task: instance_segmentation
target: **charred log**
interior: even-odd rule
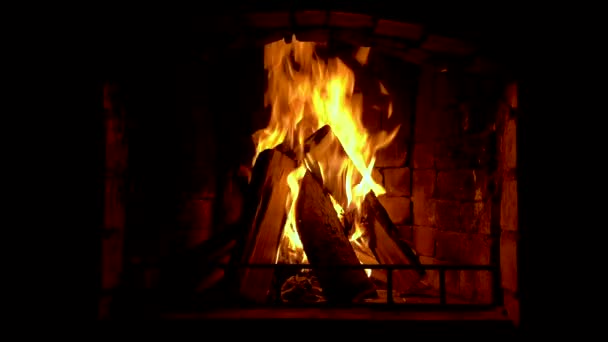
[[[416,270],[404,270],[394,271],[394,289],[404,291],[419,281],[424,271],[414,250],[405,242],[395,237],[397,229],[383,206],[374,193],[370,192],[366,196],[362,208],[362,212],[359,219],[363,219],[370,235],[370,248],[381,264],[403,264],[416,266]],[[332,139],[333,135],[330,126],[325,126],[312,138],[306,140],[304,150],[306,154],[305,160],[308,168],[314,177],[320,181],[322,176],[317,162],[327,150],[340,149],[342,154],[347,155],[338,139]],[[346,196],[340,188],[331,186],[339,183],[332,181],[323,183],[335,199],[344,206]]]
[[[296,208],[297,223],[297,229],[305,252],[311,265],[316,268],[319,281],[323,289],[324,294],[328,301],[342,303],[346,303],[366,298],[377,296],[375,287],[363,269],[332,269],[331,266],[350,265],[359,265],[360,263],[348,239],[345,235],[343,228],[328,195],[310,172],[307,172],[302,180]]]

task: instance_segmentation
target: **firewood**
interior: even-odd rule
[[[286,218],[285,207],[290,190],[287,181],[288,174],[295,169],[295,161],[276,149],[265,150],[260,154],[252,171],[252,177],[246,206],[248,210],[245,216],[248,223],[248,231],[242,244],[242,254],[239,259],[244,264],[272,264],[276,262],[281,237]],[[267,295],[271,285],[274,274],[274,270],[270,268],[244,268],[239,271],[239,293],[242,298],[257,303],[264,303],[267,299]]]
[[[324,294],[329,302],[344,303],[377,296],[375,287],[363,269],[330,268],[331,266],[348,265],[359,265],[360,263],[346,235],[329,197],[323,188],[310,172],[306,172],[301,182],[300,191],[296,205],[297,229],[305,252],[311,265],[315,268]]]
[[[381,264],[404,264],[408,265],[413,264],[417,269],[399,270],[393,270],[393,289],[399,292],[404,292],[419,282],[424,272],[416,255],[405,241],[401,241],[394,237],[390,232],[396,232],[396,228],[381,204],[373,192],[366,194],[361,210],[362,223],[368,233],[370,238],[369,246],[376,257]]]
[[[420,280],[421,276],[425,273],[415,252],[407,243],[396,238],[397,229],[383,206],[372,190],[365,197],[360,217],[364,217],[366,227],[371,237],[370,248],[381,264],[403,264],[416,266],[416,270],[405,270],[393,271],[393,282],[395,290],[404,291]],[[324,126],[314,138],[306,140],[304,150],[306,154],[305,158],[307,167],[315,178],[322,182],[321,174],[316,160],[323,151],[329,148],[333,149],[336,143],[341,150],[342,155],[347,156],[338,139],[332,139],[333,135],[330,126]],[[336,185],[335,181],[323,182],[325,189],[343,206],[345,206],[345,194]]]

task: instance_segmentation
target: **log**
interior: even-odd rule
[[[244,264],[272,264],[276,262],[281,237],[286,218],[286,212],[285,207],[290,190],[287,181],[288,174],[296,168],[295,161],[278,150],[272,149],[264,151],[260,154],[252,171],[252,175],[246,207],[248,211],[245,216],[248,223],[248,231],[243,242],[242,254],[239,259]],[[257,303],[265,303],[274,275],[274,270],[267,268],[244,268],[239,270],[239,293],[242,298]]]
[[[391,232],[396,232],[396,228],[388,216],[384,208],[378,200],[374,193],[370,192],[366,196],[362,205],[360,217],[365,228],[369,235],[369,247],[378,260],[382,264],[403,264],[416,266],[416,269],[398,270],[393,270],[393,289],[402,293],[411,288],[419,282],[425,273],[415,253],[406,242],[395,238]]]
[[[394,271],[393,284],[395,290],[405,291],[420,280],[425,273],[415,252],[407,242],[397,239],[396,235],[397,229],[383,206],[371,190],[366,196],[362,208],[362,212],[359,219],[363,219],[370,235],[370,248],[381,264],[403,264],[416,266],[415,270],[404,270]],[[332,139],[331,127],[325,125],[314,138],[306,140],[304,149],[306,165],[316,179],[322,182],[320,170],[316,158],[322,158],[326,150],[334,149],[337,144],[341,149],[341,153],[346,156],[345,152],[338,139]],[[325,186],[327,191],[344,207],[345,195],[342,190],[331,187],[336,182],[326,182]]]
[[[329,197],[319,182],[307,171],[301,182],[300,192],[297,200],[296,207],[297,230],[305,252],[311,265],[315,269],[324,294],[328,301],[336,303],[347,303],[377,296],[374,284],[367,276],[364,269],[336,269],[328,268],[324,266],[353,265],[359,265],[360,263],[346,235]]]

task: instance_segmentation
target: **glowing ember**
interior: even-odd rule
[[[394,139],[399,127],[390,133],[382,132],[372,136],[362,124],[362,95],[354,93],[355,76],[352,70],[338,58],[323,59],[316,54],[317,43],[296,41],[295,35],[289,44],[282,40],[265,45],[264,58],[265,68],[268,72],[268,86],[265,96],[265,106],[271,106],[271,117],[267,127],[254,133],[253,138],[256,148],[253,165],[261,151],[273,148],[282,143],[294,150],[302,146],[305,139],[324,125],[329,125],[333,133],[332,139],[338,139],[347,155],[340,154],[337,148],[326,148],[315,161],[319,166],[324,184],[331,184],[333,189],[338,189],[345,194],[344,198],[331,198],[337,213],[341,215],[345,210],[358,210],[366,194],[372,189],[378,197],[386,192],[384,188],[373,180],[372,175],[376,151],[386,146]],[[300,182],[306,171],[306,167],[302,164],[288,176],[288,183],[291,191],[286,204],[287,219],[281,244],[281,250],[288,250],[287,255],[282,255],[278,258],[293,263],[308,263],[297,232],[295,216],[295,205],[300,186]],[[358,225],[350,237],[351,243],[367,244],[362,237],[364,233]],[[369,48],[361,48],[354,57],[362,64],[366,64]],[[381,91],[387,93],[385,87],[379,84]]]

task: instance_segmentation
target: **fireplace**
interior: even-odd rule
[[[413,16],[404,18],[379,11],[342,8],[244,8],[240,11],[206,17],[188,17],[167,26],[146,26],[131,19],[113,23],[113,52],[104,80],[104,108],[106,116],[106,171],[101,316],[108,318],[142,317],[223,319],[267,317],[318,318],[337,316],[350,321],[373,316],[386,320],[409,321],[424,318],[496,321],[517,325],[519,318],[517,251],[518,229],[516,138],[518,111],[518,80],[507,55],[501,55],[481,32],[452,30]],[[293,107],[295,102],[313,107],[302,111],[317,113],[311,89],[300,95],[275,93],[295,85],[285,81],[275,85],[267,61],[272,47],[301,45],[312,49],[323,65],[304,65],[311,60],[282,54],[290,68],[280,76],[302,77],[307,67],[329,73],[337,60],[353,78],[348,92],[349,118],[355,117],[353,102],[357,102],[362,130],[340,131],[347,124],[321,119],[298,131]],[[340,202],[333,223],[344,231],[342,245],[332,244],[330,249],[346,248],[357,260],[318,278],[325,263],[311,260],[332,258],[310,246],[327,235],[323,230],[300,242],[298,260],[289,259],[284,245],[289,213],[288,197],[302,202],[275,171],[286,164],[280,160],[294,161],[288,173],[299,167],[302,171],[297,184],[303,193],[310,194],[312,185],[304,185],[305,173],[324,194],[310,199],[311,205]],[[328,299],[327,287],[346,271],[364,273],[375,295],[350,296],[347,301]],[[349,189],[337,180],[332,188],[324,162],[328,150],[316,154],[306,141],[337,141],[344,159],[351,164],[350,172],[337,173],[336,178],[354,180]],[[357,249],[356,219],[346,222],[344,212],[367,203],[376,218],[375,249],[365,240],[365,251]],[[281,119],[294,114],[283,137],[265,146],[251,137],[271,126],[274,108]],[[346,139],[364,133],[369,135],[367,155],[346,143]],[[263,151],[273,151],[263,168],[255,157]],[[281,178],[278,185],[267,187],[258,179]],[[279,196],[282,207],[272,211],[271,196]],[[247,268],[247,262],[269,264],[267,269]],[[346,281],[336,292],[346,292],[354,286]],[[366,178],[369,186],[353,200]],[[265,102],[273,85],[275,98]],[[300,212],[298,222],[313,215]],[[255,294],[243,297],[243,289],[252,290]],[[261,289],[248,284],[266,283]],[[361,156],[362,168],[354,165]],[[245,277],[256,282],[242,284]]]

